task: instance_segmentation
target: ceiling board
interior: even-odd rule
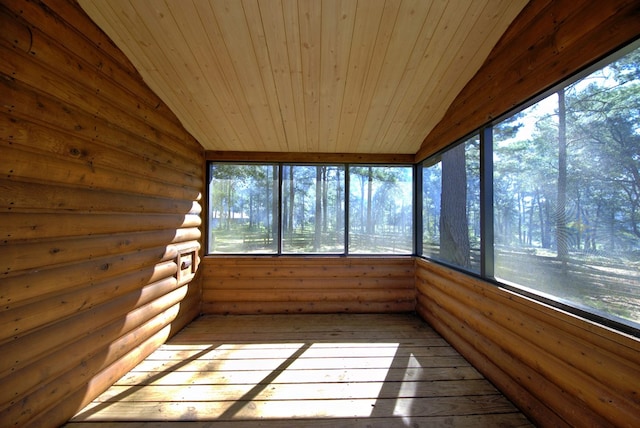
[[[500,37],[525,4],[525,0],[214,0],[79,0],[80,5],[130,59],[148,84],[179,118],[185,127],[207,150],[226,151],[339,153],[416,153],[425,137],[443,116],[452,101],[477,70]]]

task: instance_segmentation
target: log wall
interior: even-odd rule
[[[200,300],[199,277],[192,281],[193,268],[178,268],[181,250],[198,250],[201,233],[200,195],[203,191],[204,152],[161,101],[146,86],[131,64],[73,1],[56,0],[46,1],[3,0],[0,4],[0,357],[0,426],[58,426],[198,314]]]
[[[412,257],[378,258],[370,257],[212,257],[203,259],[201,267],[203,275],[202,312],[210,314],[304,313],[338,313],[342,312],[361,313],[404,312],[413,311],[415,306],[414,275],[414,261]]]
[[[424,260],[417,260],[416,268],[417,312],[532,419],[540,426],[627,427],[637,426],[640,419],[640,340],[617,332],[510,292],[486,282]]]

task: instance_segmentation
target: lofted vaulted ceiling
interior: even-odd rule
[[[147,83],[178,117],[186,128],[207,150],[238,151],[413,154],[417,152],[426,136],[444,115],[451,102],[478,69],[507,27],[525,5],[525,0],[138,0],[79,0],[80,5],[130,59]]]

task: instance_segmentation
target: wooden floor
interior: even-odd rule
[[[509,427],[532,426],[523,415],[430,327],[414,315],[295,315],[265,316],[203,316],[192,323],[74,417],[65,427],[127,427],[276,427],[432,427],[436,426],[481,427]]]

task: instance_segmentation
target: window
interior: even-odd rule
[[[349,168],[349,181],[350,185],[349,204],[349,254],[413,254],[413,166],[388,166],[354,165]]]
[[[425,161],[422,165],[421,200],[422,210],[422,256],[478,274],[515,290],[635,334],[640,330],[640,48],[578,80],[560,86],[545,98],[505,119],[480,129],[479,134]],[[485,155],[480,165],[480,139]]]
[[[209,254],[348,254],[413,254],[413,165],[394,166],[331,164],[248,164],[211,162],[209,168]]]
[[[283,165],[282,219],[283,243],[282,250],[286,253],[344,253],[344,210],[345,176],[343,165],[315,165],[311,166],[291,165]]]
[[[495,274],[496,278],[580,308],[640,324],[640,49],[567,86],[562,87],[546,98],[494,127],[494,196]]]
[[[479,163],[479,137],[476,135],[424,163],[422,178],[422,241],[423,255],[476,273],[480,273],[480,186]]]
[[[221,163],[211,163],[209,167],[210,184],[209,189],[209,253],[273,253],[277,252],[278,192],[278,165],[248,165]]]

